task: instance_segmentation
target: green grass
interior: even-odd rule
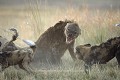
[[[114,60],[109,63],[105,65],[104,66],[103,64],[101,69],[98,65],[94,65],[92,68],[92,72],[91,70],[90,75],[86,74],[85,73],[83,69],[82,70],[83,65],[82,67],[83,64],[80,64],[78,69],[78,67],[74,68],[72,67],[70,70],[69,68],[67,69],[66,67],[69,67],[73,65],[75,63],[68,64],[66,65],[70,65],[61,69],[51,70],[43,70],[35,71],[37,72],[33,75],[28,74],[25,72],[21,70],[17,70],[11,67],[11,68],[5,70],[4,72],[0,73],[0,80],[119,80],[120,78],[120,73],[118,68],[117,67],[115,60]]]

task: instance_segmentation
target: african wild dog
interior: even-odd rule
[[[19,67],[20,68],[28,72],[28,73],[32,73],[33,72],[31,66],[30,68],[30,63],[34,57],[34,52],[36,48],[36,45],[33,45],[27,48],[22,48],[17,50],[11,51],[6,52],[6,53],[5,57],[6,61],[0,62],[2,66],[2,71],[3,71],[10,66],[18,65]],[[2,56],[4,57],[3,54]],[[2,59],[1,57],[0,59]]]
[[[1,71],[2,71],[9,67],[10,66],[18,65],[20,68],[28,72],[29,73],[33,72],[32,71],[32,69],[30,67],[30,63],[32,60],[34,56],[34,54],[36,47],[35,43],[29,40],[23,40],[25,43],[29,45],[29,47],[25,48],[20,48],[16,47],[14,43],[12,42],[15,41],[17,39],[18,35],[17,30],[15,29],[10,29],[16,33],[13,35],[12,40],[8,41],[10,42],[5,43],[5,45],[1,48],[0,57],[0,63],[2,67]]]
[[[92,66],[92,65],[97,63],[100,64],[105,64],[109,61],[115,57],[116,57],[119,65],[120,65],[120,37],[115,37],[113,38],[112,38],[103,43],[101,43],[101,44],[97,46],[98,45],[94,46],[89,45],[91,44],[87,45],[89,44],[81,45],[77,46],[76,49],[76,56],[79,60],[83,60],[85,62],[85,66],[86,70],[87,68]]]

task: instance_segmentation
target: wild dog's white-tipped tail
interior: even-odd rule
[[[35,42],[34,42],[30,40],[23,40],[23,43],[24,41],[27,45],[31,46],[35,46]]]
[[[116,27],[120,27],[120,24],[115,24]]]

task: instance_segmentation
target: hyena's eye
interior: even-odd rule
[[[77,32],[73,32],[73,33],[76,37],[78,34]]]

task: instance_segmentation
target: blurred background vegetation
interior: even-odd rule
[[[20,38],[29,39],[35,41],[37,40],[42,33],[50,27],[57,23],[60,20],[64,20],[66,19],[71,20],[75,20],[79,25],[82,31],[82,34],[77,38],[75,46],[82,44],[89,43],[93,45],[102,43],[109,39],[113,37],[120,36],[120,28],[115,26],[116,23],[120,23],[120,0],[0,0],[0,35],[7,38],[9,40],[10,40],[12,35],[10,31],[7,30],[12,27],[13,27],[18,29],[20,36]],[[86,75],[85,74],[83,70],[83,61],[79,62],[80,66],[74,69],[74,63],[67,51],[66,53],[62,59],[63,59],[64,66],[61,66],[58,71],[58,69],[55,71],[39,71],[34,75],[31,76],[26,74],[24,71],[17,71],[13,68],[10,68],[0,75],[0,80],[119,80],[120,78],[120,72],[117,67],[117,63],[115,59],[114,59],[107,64],[106,65],[102,71],[97,67],[94,66],[90,76]],[[15,43],[20,46],[23,47],[27,46],[22,41],[18,39]],[[67,71],[64,70],[69,70]]]

